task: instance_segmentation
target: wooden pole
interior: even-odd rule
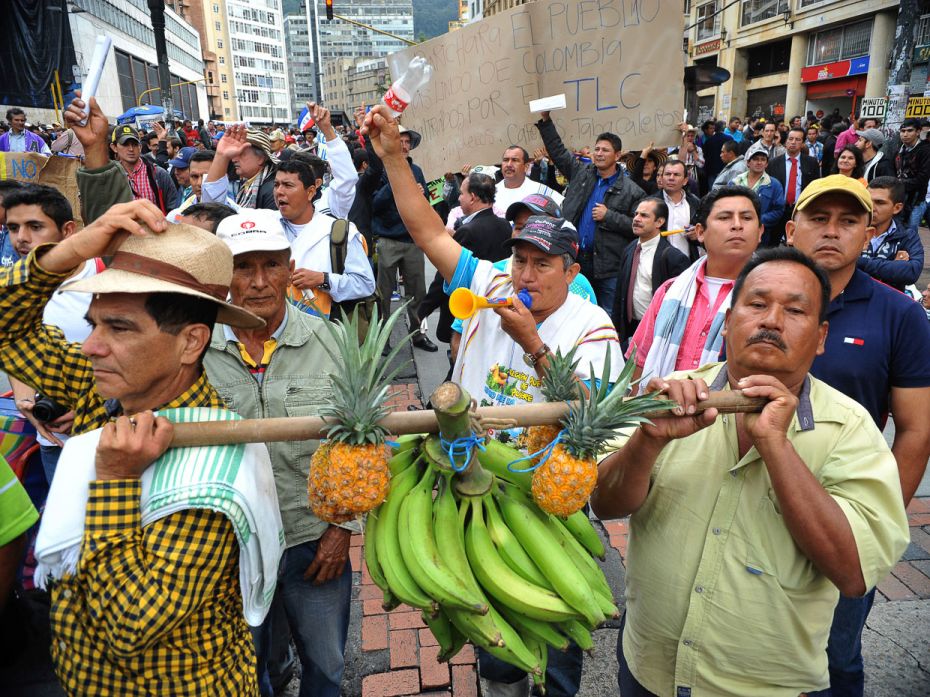
[[[323,430],[329,422],[321,417],[281,417],[275,418],[174,424],[172,447],[313,440],[323,438]],[[545,403],[504,407],[481,407],[476,410],[479,418],[494,419],[513,419],[518,427],[537,425],[555,425],[568,414],[568,403]],[[392,412],[380,422],[388,432],[397,435],[440,432],[438,422],[433,410]],[[699,412],[714,407],[722,413],[753,412],[761,411],[767,401],[763,398],[750,398],[735,390],[710,393],[709,398],[697,404]],[[666,410],[645,415],[652,419],[670,415]]]

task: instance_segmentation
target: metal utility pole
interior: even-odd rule
[[[173,96],[171,90],[171,82],[165,35],[165,0],[148,0],[148,4],[155,38],[155,47],[158,64],[159,81],[161,96],[161,101],[164,111],[165,122],[169,132],[173,132],[174,116]]]
[[[323,67],[321,59],[320,42],[320,35],[318,23],[317,6],[317,0],[307,0],[307,6],[309,10],[309,22],[308,33],[313,43],[312,51],[313,55],[313,75],[315,99],[318,103],[323,101],[323,94],[321,77],[323,72]]]

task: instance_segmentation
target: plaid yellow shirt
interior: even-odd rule
[[[139,505],[141,485],[138,479],[91,482],[78,573],[52,587],[52,655],[61,684],[70,695],[120,696],[137,695],[257,695],[255,657],[250,634],[243,616],[239,574],[239,550],[231,523],[221,513],[186,509],[142,528]],[[76,411],[75,433],[101,428],[109,418],[104,398],[96,392],[91,365],[78,344],[66,342],[59,329],[42,324],[42,308],[64,276],[47,273],[35,260],[45,250],[41,247],[14,266],[0,269],[0,285],[8,289],[0,294],[0,368]],[[192,386],[164,408],[185,406],[224,407],[222,402],[203,374]]]

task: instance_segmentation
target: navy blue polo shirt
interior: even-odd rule
[[[866,408],[879,428],[883,428],[888,415],[890,391],[892,387],[905,388],[930,387],[930,325],[921,306],[903,294],[875,280],[857,268],[844,291],[830,303],[828,315],[829,327],[824,354],[816,358],[811,369],[811,374],[850,397]]]

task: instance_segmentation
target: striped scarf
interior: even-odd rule
[[[266,165],[260,172],[243,184],[236,196],[236,203],[241,208],[249,208],[253,209],[257,208],[257,201],[260,188],[269,176],[273,176],[274,168],[272,165]]]
[[[645,386],[652,377],[664,377],[674,372],[680,347],[696,295],[698,273],[706,262],[706,256],[695,262],[675,279],[667,291],[656,318],[653,341],[643,367],[641,389],[645,390]],[[704,365],[718,360],[723,347],[722,331],[726,312],[731,305],[732,289],[720,304],[707,334],[699,365]]]

